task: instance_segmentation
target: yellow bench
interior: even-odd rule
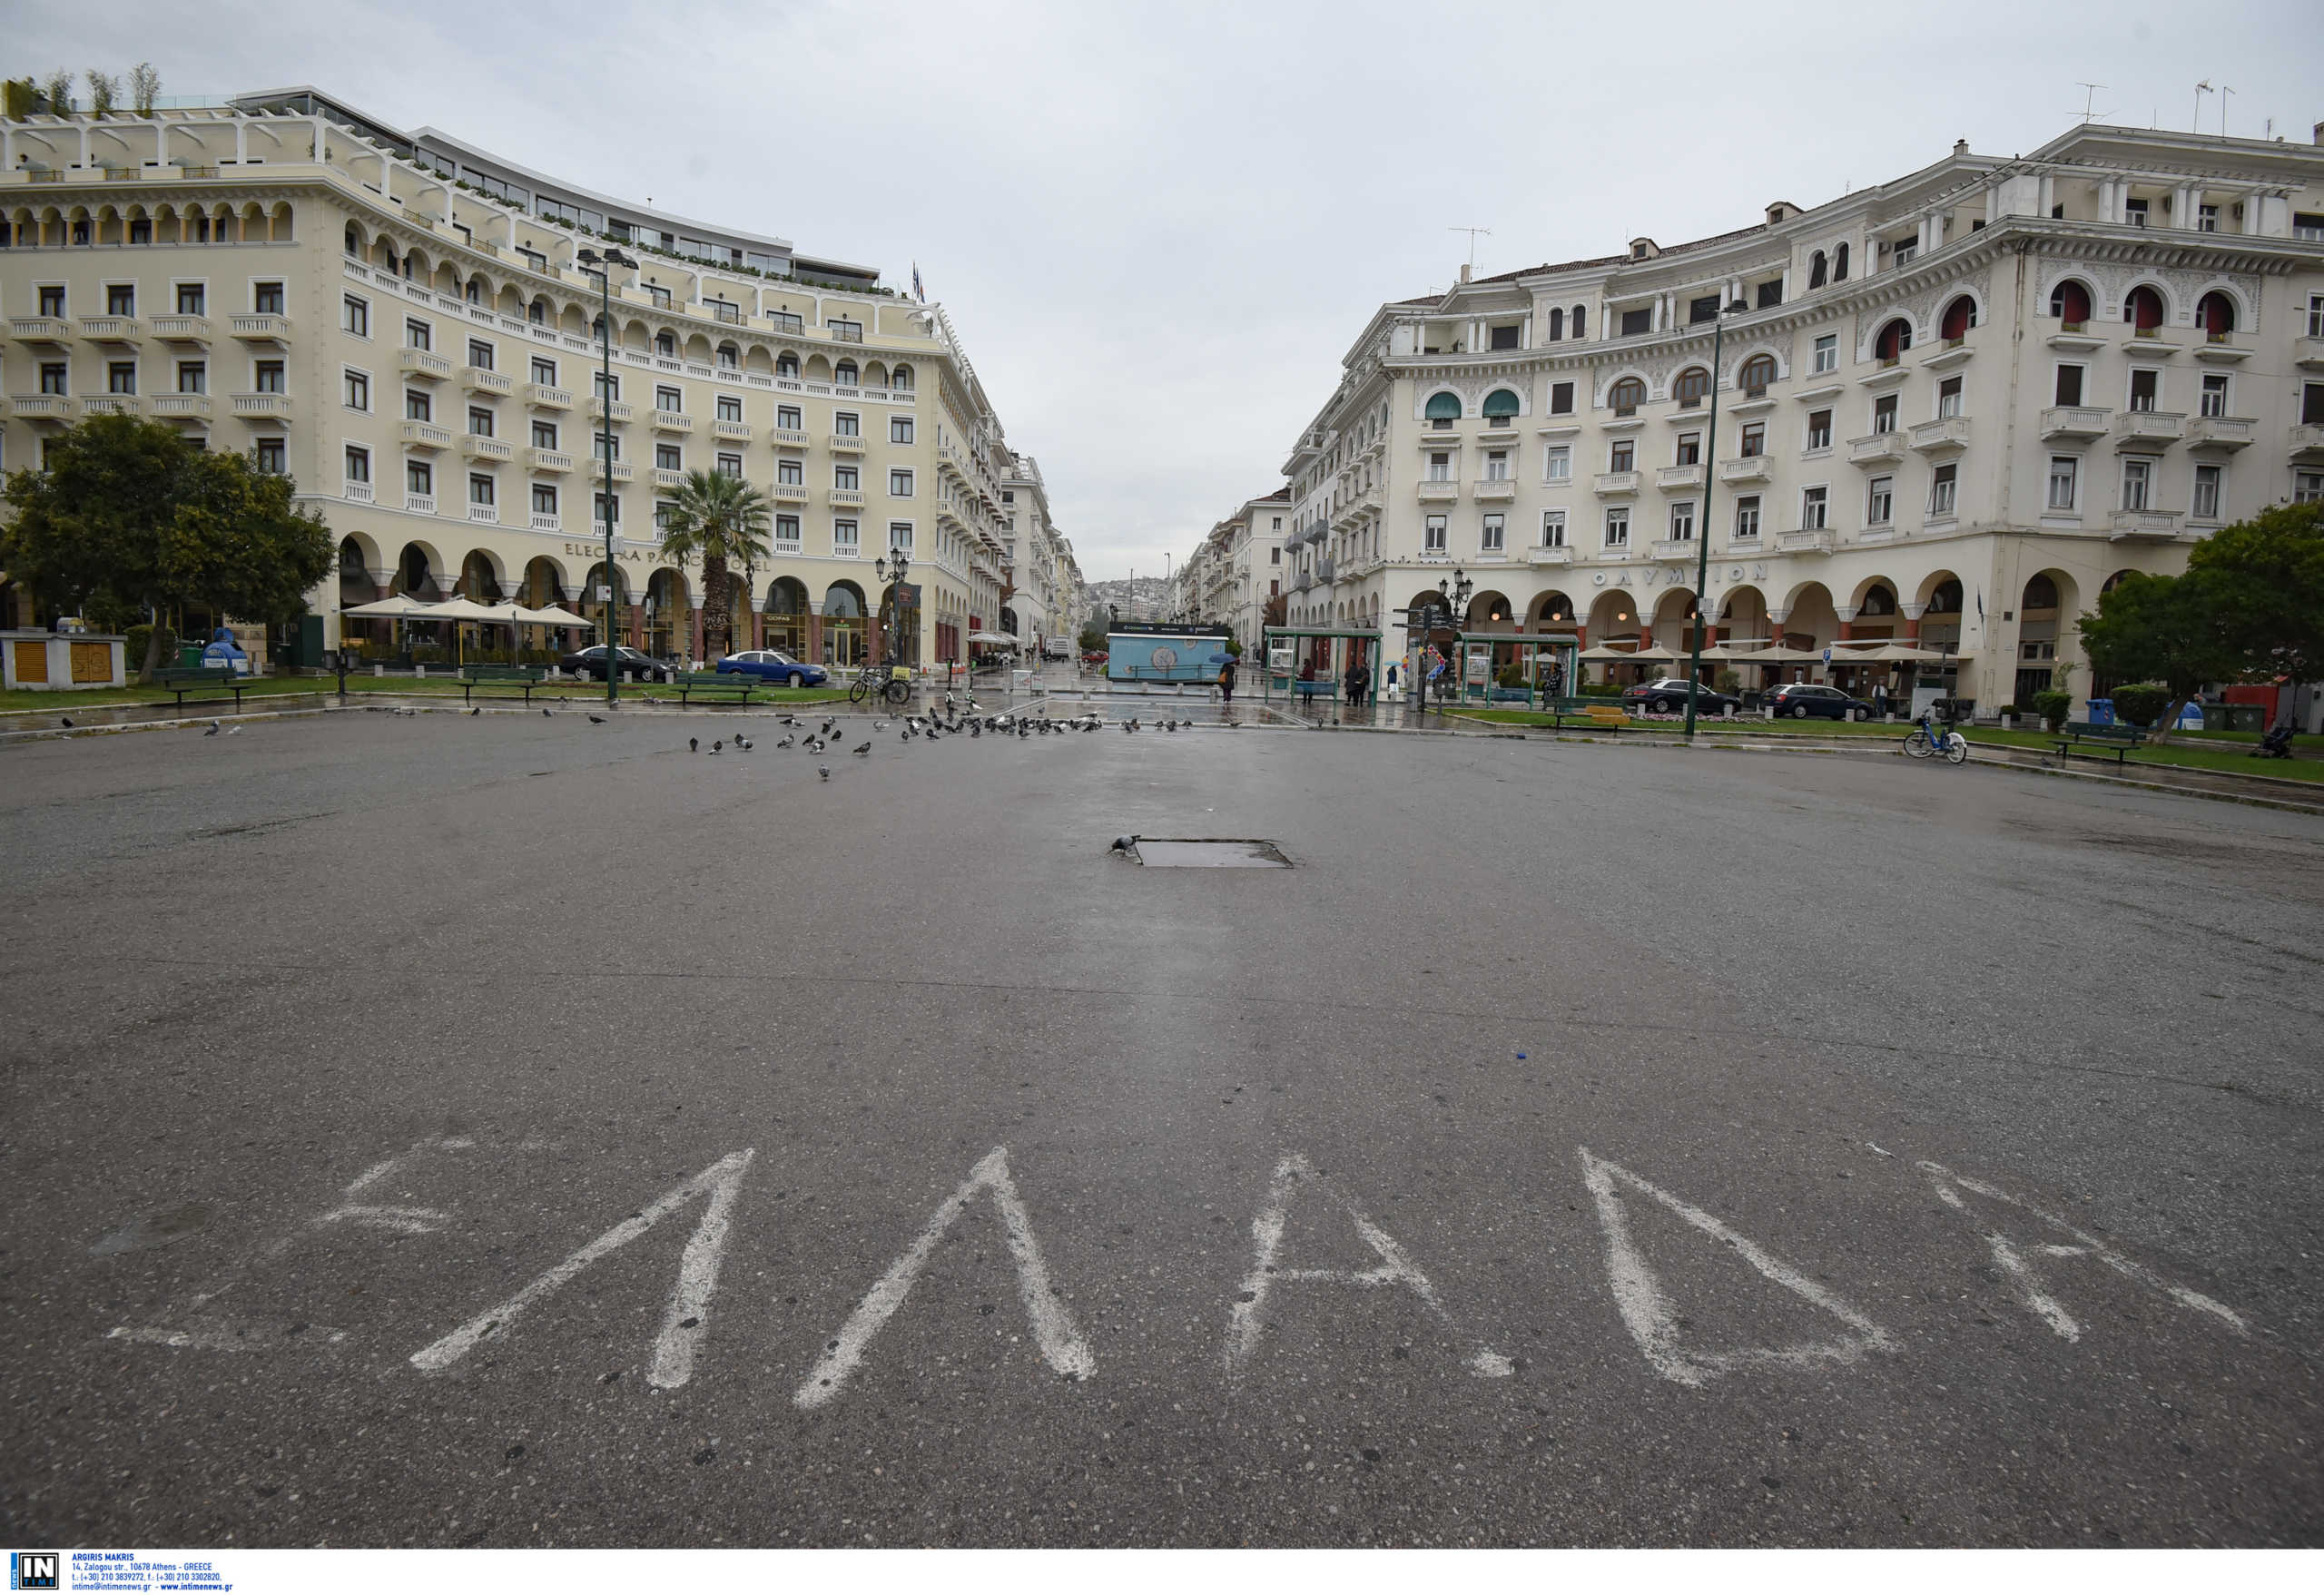
[[[1617,705],[1593,705],[1582,711],[1592,729],[1618,732],[1628,727],[1630,724],[1628,714]]]

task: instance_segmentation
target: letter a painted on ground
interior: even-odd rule
[[[794,1396],[796,1405],[812,1410],[836,1399],[862,1362],[866,1348],[903,1302],[945,1235],[979,1194],[990,1192],[999,1210],[1018,1274],[1019,1291],[1041,1354],[1054,1371],[1069,1379],[1085,1380],[1095,1373],[1095,1360],[1053,1287],[1033,1234],[1028,1212],[1013,1183],[1005,1148],[996,1148],[976,1165],[966,1181],[939,1206],[927,1226],[856,1307]]]
[[[1985,1237],[1995,1262],[2027,1310],[2043,1321],[2059,1337],[2073,1343],[2079,1340],[2083,1326],[2050,1292],[2033,1259],[2093,1257],[2136,1282],[2165,1295],[2181,1305],[2216,1317],[2240,1336],[2249,1333],[2242,1316],[2214,1299],[2165,1279],[2052,1213],[2012,1196],[1986,1182],[1961,1176],[1934,1162],[1923,1161],[1917,1166],[1933,1177],[1939,1198],[1957,1211],[1967,1211],[1962,1191],[2021,1210],[2074,1237],[2074,1244],[2045,1244],[2023,1247],[1996,1230],[1988,1230]]]
[[[1379,1266],[1363,1271],[1282,1267],[1280,1258],[1289,1205],[1303,1190],[1329,1191],[1329,1187],[1301,1154],[1285,1156],[1275,1171],[1265,1206],[1252,1224],[1256,1256],[1231,1314],[1227,1343],[1227,1363],[1230,1380],[1241,1371],[1256,1350],[1265,1326],[1264,1315],[1275,1285],[1284,1282],[1324,1283],[1367,1287],[1395,1285],[1413,1291],[1460,1341],[1467,1339],[1443,1304],[1433,1284],[1410,1260],[1401,1245],[1344,1196],[1332,1193],[1348,1215],[1359,1236],[1381,1260]],[[1511,1359],[1480,1344],[1464,1365],[1478,1377],[1504,1377],[1514,1372]]]
[[[1894,1349],[1888,1335],[1848,1304],[1709,1215],[1583,1147],[1580,1149],[1586,1184],[1595,1202],[1606,1236],[1610,1286],[1622,1318],[1649,1365],[1669,1380],[1698,1387],[1726,1373],[1754,1364],[1803,1366],[1819,1361],[1851,1362],[1867,1351]],[[1712,1239],[1725,1243],[1765,1277],[1840,1320],[1851,1332],[1831,1340],[1786,1347],[1704,1351],[1681,1344],[1678,1312],[1631,1235],[1617,1182],[1657,1202]]]
[[[679,1274],[654,1352],[648,1383],[663,1390],[682,1387],[692,1375],[695,1346],[705,1328],[735,1198],[755,1150],[746,1149],[723,1158],[587,1244],[505,1302],[485,1311],[410,1357],[411,1364],[426,1373],[440,1372],[455,1364],[486,1337],[505,1334],[530,1307],[596,1262],[647,1232],[659,1219],[698,1197],[707,1197],[704,1211],[681,1260]]]

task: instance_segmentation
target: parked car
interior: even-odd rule
[[[716,673],[753,675],[773,684],[798,687],[824,685],[830,677],[822,667],[801,662],[777,648],[741,651],[721,658],[716,665]]]
[[[1867,721],[1876,711],[1870,703],[1853,697],[1831,686],[1810,684],[1788,684],[1777,689],[1764,700],[1777,716],[1800,718],[1818,716],[1839,720]]]
[[[1110,653],[1103,650],[1092,650],[1082,653],[1081,659],[1083,665],[1101,667],[1109,664]]]
[[[1689,683],[1684,677],[1663,677],[1626,689],[1620,699],[1626,708],[1658,714],[1683,714],[1687,707]],[[1740,699],[1732,694],[1723,694],[1703,684],[1696,688],[1697,714],[1718,716],[1730,708],[1740,709]]]
[[[674,667],[638,650],[625,646],[618,648],[617,670],[642,682],[674,680]],[[599,645],[562,656],[558,663],[561,669],[590,679],[604,680],[606,674],[606,646]]]

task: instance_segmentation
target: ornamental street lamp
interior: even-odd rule
[[[1710,377],[1710,402],[1706,455],[1703,512],[1695,530],[1699,546],[1694,619],[1684,734],[1690,739],[1695,734],[1703,635],[1709,620],[1706,593],[1712,499],[1718,460],[1716,450],[1719,377],[1724,316],[1748,310],[1746,302],[1739,298],[1727,305],[1714,319],[1714,346]]]
[[[885,586],[892,578],[893,586],[887,588],[883,635],[901,639],[905,606],[903,589],[910,566],[908,553],[898,547],[887,557],[874,557],[875,576]],[[891,645],[891,655],[901,650]]]
[[[586,247],[577,250],[576,258],[584,267],[595,268],[601,285],[601,374],[599,400],[604,410],[601,440],[604,483],[602,518],[604,526],[606,671],[608,705],[617,704],[618,653],[615,641],[613,600],[615,580],[615,553],[612,401],[613,383],[610,362],[610,271],[615,266],[635,269],[639,263],[612,247],[601,252]]]

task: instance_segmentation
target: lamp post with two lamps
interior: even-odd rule
[[[1425,595],[1406,612],[1408,631],[1417,625],[1421,640],[1413,647],[1411,673],[1421,712],[1424,714],[1427,704],[1427,678],[1422,667],[1423,655],[1434,630],[1442,626],[1454,631],[1454,647],[1447,666],[1448,674],[1457,675],[1459,665],[1459,631],[1452,625],[1455,614],[1464,614],[1473,591],[1473,582],[1457,566],[1449,578],[1440,578],[1435,599]]]
[[[909,556],[902,548],[895,548],[889,556],[874,557],[875,575],[886,590],[882,625],[882,636],[891,639],[888,651],[891,663],[902,652],[903,615],[907,606],[907,590],[905,585],[910,566]]]
[[[599,400],[603,410],[600,451],[603,471],[602,515],[606,578],[604,591],[606,697],[609,706],[617,704],[619,657],[615,636],[613,600],[616,580],[615,517],[616,502],[614,484],[613,383],[610,360],[610,271],[616,266],[635,270],[638,262],[615,249],[596,250],[583,247],[575,257],[586,268],[594,268],[601,286],[601,371]]]
[[[1698,568],[1684,734],[1690,740],[1695,734],[1703,636],[1709,622],[1706,588],[1708,581],[1708,553],[1711,524],[1711,506],[1718,465],[1716,449],[1720,365],[1725,316],[1748,310],[1746,302],[1739,298],[1725,305],[1714,319],[1714,345],[1709,384],[1710,403],[1706,453],[1703,512],[1696,528],[1698,546]]]

